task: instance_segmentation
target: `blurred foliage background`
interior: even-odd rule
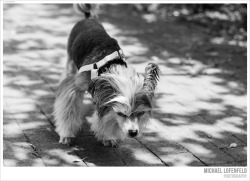
[[[133,12],[140,15],[153,14],[157,16],[157,18],[163,19],[171,19],[179,21],[183,23],[187,23],[188,26],[194,26],[208,33],[210,33],[214,36],[222,36],[229,40],[246,41],[247,37],[247,4],[134,4],[130,6],[132,6]]]

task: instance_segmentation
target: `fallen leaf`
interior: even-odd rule
[[[77,163],[85,160],[87,157],[84,158],[80,159],[78,159],[74,160],[73,163]]]
[[[231,143],[230,146],[230,148],[236,148],[237,146],[237,144],[235,143]]]
[[[36,147],[30,143],[29,146],[32,147],[33,150],[36,151]]]
[[[30,153],[34,155],[37,157],[39,157],[38,153],[34,152]]]
[[[78,160],[74,160],[73,163],[77,163],[81,161],[81,159],[76,159]]]

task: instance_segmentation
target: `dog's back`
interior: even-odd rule
[[[106,32],[104,28],[96,19],[92,18],[89,18],[93,16],[86,16],[85,14],[86,18],[82,20],[77,23],[73,28],[70,34],[68,41],[68,45],[67,49],[68,51],[69,59],[73,60],[78,70],[81,66],[95,62],[96,60],[100,60],[106,56],[114,52],[114,51],[118,51],[120,48],[116,40],[110,37]]]

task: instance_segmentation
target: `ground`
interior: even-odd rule
[[[238,45],[230,45],[225,42],[217,41],[218,38],[201,31],[195,27],[168,19],[164,20],[157,19],[154,15],[141,16],[131,13],[132,9],[125,5],[114,5],[102,6],[99,18],[110,35],[117,39],[126,56],[126,62],[142,74],[147,63],[154,62],[158,64],[161,70],[160,81],[157,88],[153,115],[147,130],[142,137],[119,143],[119,148],[105,147],[94,138],[93,133],[89,131],[89,125],[85,122],[73,146],[67,146],[58,143],[59,137],[54,130],[53,118],[52,113],[56,87],[66,62],[66,50],[67,38],[72,27],[82,16],[75,13],[71,5],[47,4],[5,4],[3,15],[4,20],[3,43],[3,144],[4,166],[247,166],[247,65],[246,48]],[[90,102],[90,112],[93,107],[90,96],[85,102]]]

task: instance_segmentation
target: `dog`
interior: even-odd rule
[[[104,146],[108,146],[117,147],[117,140],[123,140],[127,138],[135,138],[141,134],[149,120],[152,110],[152,103],[159,76],[160,71],[157,65],[153,63],[149,63],[145,69],[145,75],[138,74],[132,67],[128,66],[123,53],[117,41],[109,36],[102,25],[94,18],[88,16],[74,25],[69,36],[67,46],[68,58],[66,68],[62,79],[57,88],[53,115],[54,113],[56,131],[60,137],[59,143],[71,145],[73,139],[82,126],[82,122],[81,114],[85,110],[83,102],[86,92],[92,95],[96,110],[94,114],[97,117],[91,121],[91,129],[98,141],[102,142]]]

